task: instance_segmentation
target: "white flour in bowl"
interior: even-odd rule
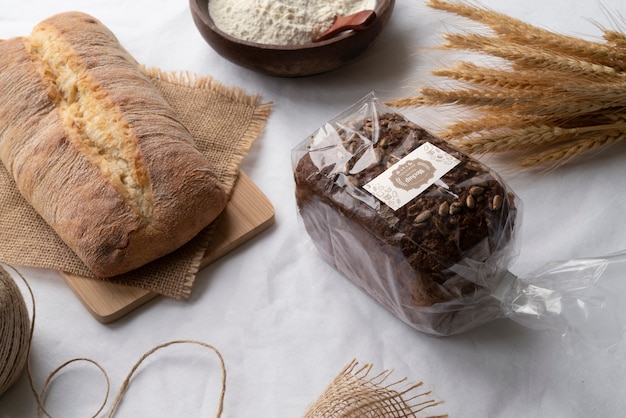
[[[377,0],[209,0],[209,14],[216,25],[220,30],[240,39],[260,43],[276,45],[298,45],[308,43],[331,26],[336,15],[347,15],[368,9],[374,9]]]

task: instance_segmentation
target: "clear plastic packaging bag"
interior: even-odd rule
[[[419,331],[442,336],[460,333],[501,317],[508,317],[534,328],[568,328],[564,323],[585,315],[585,304],[575,297],[575,288],[588,288],[602,272],[603,260],[564,263],[546,267],[531,278],[519,279],[507,270],[518,255],[516,235],[521,221],[521,201],[494,171],[413,123],[396,110],[378,102],[374,94],[370,94],[343,113],[325,124],[291,151],[299,217],[322,258],[402,320]],[[570,307],[560,311],[554,307],[557,299]]]

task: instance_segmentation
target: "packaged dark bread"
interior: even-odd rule
[[[130,271],[179,248],[208,226],[224,209],[228,198],[211,170],[210,162],[198,150],[190,133],[135,60],[120,44],[112,32],[92,16],[77,12],[69,12],[53,16],[39,23],[29,35],[0,41],[0,159],[13,178],[20,193],[97,277],[110,277]]]
[[[515,232],[519,205],[516,197],[499,176],[483,164],[421,128],[394,109],[381,104],[371,95],[323,126],[292,151],[297,205],[301,221],[323,259],[406,323],[418,330],[437,335],[449,335],[462,332],[502,316],[501,303],[490,295],[493,289],[472,278],[484,271],[505,270],[515,251]]]

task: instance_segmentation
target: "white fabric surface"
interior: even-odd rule
[[[140,62],[166,70],[187,71],[210,76],[229,86],[238,86],[275,104],[264,133],[241,166],[276,207],[276,223],[271,229],[202,271],[190,300],[183,302],[160,298],[109,325],[100,324],[91,316],[57,273],[21,268],[35,292],[37,315],[31,359],[34,384],[40,388],[48,374],[63,362],[76,357],[88,357],[100,363],[108,372],[114,394],[138,357],[157,344],[178,339],[200,340],[213,345],[223,354],[227,370],[227,385],[223,417],[299,417],[351,359],[374,364],[374,370],[395,369],[394,376],[422,382],[446,403],[433,412],[449,413],[451,417],[620,417],[626,412],[626,344],[591,354],[567,354],[555,338],[502,319],[462,335],[441,339],[418,333],[395,318],[316,257],[301,230],[296,216],[290,150],[318,127],[372,90],[383,99],[410,95],[421,74],[438,63],[422,48],[437,44],[449,18],[432,11],[419,0],[399,0],[389,26],[374,47],[355,62],[329,74],[301,79],[272,78],[236,66],[217,55],[203,40],[194,26],[186,1],[92,1],[0,0],[0,39],[28,33],[34,24],[58,11],[81,10],[101,19]],[[551,260],[603,255],[626,248],[626,197],[623,188],[626,171],[626,144],[619,144],[595,158],[548,173],[523,174],[504,169],[504,177],[524,203],[519,256],[511,270],[521,275]],[[220,380],[216,359],[210,352],[183,345],[154,356],[140,369],[115,416],[122,417],[214,416]],[[481,0],[483,4],[538,25],[580,37],[596,38],[602,35],[593,21],[612,27],[611,11],[625,12],[621,0],[531,0],[508,2]],[[84,417],[94,413],[104,394],[103,378],[90,366],[76,363],[55,380],[45,404],[54,417]],[[0,398],[0,417],[30,417],[35,415],[35,403],[25,376]],[[625,291],[618,267],[605,283],[614,295]],[[617,312],[626,324],[626,307]]]

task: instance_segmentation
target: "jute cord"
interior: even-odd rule
[[[135,364],[123,382],[117,394],[110,411],[107,417],[112,417],[129,385],[132,377],[140,365],[149,357],[160,350],[170,346],[184,344],[193,344],[198,345],[213,351],[219,360],[222,375],[221,378],[221,387],[216,415],[217,418],[221,416],[223,409],[223,405],[226,389],[226,371],[224,359],[219,351],[214,346],[200,341],[190,340],[174,340],[154,347],[143,355]]]
[[[39,392],[36,389],[30,365],[30,351],[33,338],[36,318],[36,309],[34,293],[28,282],[18,269],[10,265],[6,265],[16,273],[25,284],[30,295],[32,315],[31,316],[31,324],[28,336],[29,343],[26,352],[27,359],[26,366],[27,377],[31,391],[37,403],[37,417],[44,415],[49,418],[53,416],[45,409],[44,404],[45,395],[51,384],[54,377],[62,370],[72,364],[79,362],[84,362],[95,366],[104,377],[106,385],[105,395],[102,403],[99,408],[92,417],[97,417],[104,409],[108,402],[111,386],[109,377],[106,371],[98,362],[88,358],[77,358],[69,360],[62,364],[49,374]],[[132,378],[139,367],[147,358],[153,355],[157,352],[170,346],[188,344],[201,346],[213,352],[218,358],[221,371],[221,385],[216,415],[216,418],[220,418],[222,414],[225,394],[226,390],[226,369],[223,357],[217,348],[212,345],[200,341],[192,340],[174,340],[156,346],[151,349],[141,356],[139,360],[135,363],[125,378],[120,387],[113,402],[107,417],[112,418],[122,400],[131,383]]]
[[[110,380],[104,368],[94,360],[87,358],[76,358],[65,362],[48,375],[48,376],[42,387],[41,391],[37,394],[34,388],[34,383],[29,369],[28,372],[28,376],[31,389],[35,395],[38,407],[37,412],[38,417],[43,414],[51,418],[51,415],[44,409],[43,404],[47,390],[53,378],[62,370],[73,363],[84,362],[94,365],[102,374],[106,383],[106,390],[104,399],[99,408],[92,417],[97,417],[105,408],[108,398],[110,390]]]
[[[21,375],[26,365],[29,342],[29,328],[30,324],[28,308],[19,288],[12,278],[2,269],[0,273],[0,362],[0,395],[10,388]]]

